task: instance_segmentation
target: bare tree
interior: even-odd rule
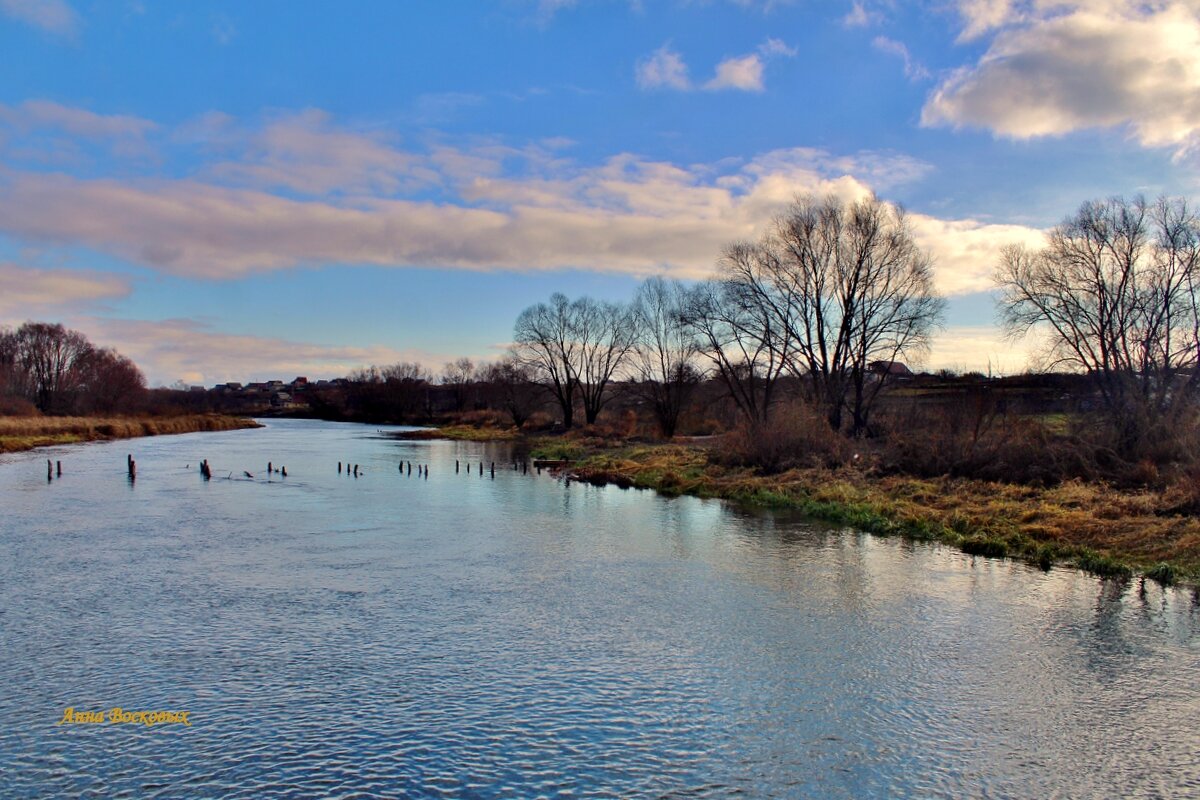
[[[466,404],[468,389],[475,375],[475,365],[469,358],[463,357],[445,365],[441,377],[441,384],[450,387],[456,411],[462,411]]]
[[[697,347],[703,358],[707,359],[740,412],[754,425],[766,422],[776,398],[776,388],[789,363],[789,341],[769,310],[756,301],[748,286],[740,280],[727,276],[723,279],[708,281],[697,285],[688,292],[684,312],[684,323],[697,339]]]
[[[627,309],[621,306],[584,297],[571,301],[562,293],[555,293],[548,303],[539,303],[524,310],[517,319],[514,330],[513,356],[531,370],[535,381],[546,388],[560,406],[565,428],[573,426],[575,399],[581,399],[586,422],[592,425],[608,399],[608,388],[633,345],[634,336]]]
[[[873,196],[849,204],[835,198],[799,197],[757,244],[737,243],[727,248],[722,264],[726,279],[736,285],[745,303],[753,307],[782,342],[774,346],[789,372],[807,381],[814,400],[821,404],[832,428],[841,430],[848,411],[850,435],[866,431],[871,412],[891,370],[870,373],[871,363],[889,364],[924,351],[945,306],[933,290],[931,260],[915,243],[902,210]]]
[[[91,352],[92,346],[83,334],[66,328],[60,324],[26,322],[16,332],[16,364],[25,374],[32,400],[44,414],[66,411],[75,391],[79,388],[80,368]]]
[[[628,308],[617,304],[596,301],[584,296],[571,303],[572,333],[577,343],[578,360],[573,364],[587,424],[594,424],[610,396],[608,389],[615,376],[633,348],[636,333]]]
[[[83,410],[109,413],[134,410],[142,401],[146,385],[145,377],[131,360],[110,348],[96,348],[82,359],[79,366],[80,404]]]
[[[631,354],[633,389],[651,404],[662,435],[668,439],[674,435],[681,414],[703,375],[696,362],[700,349],[696,338],[685,322],[687,291],[679,281],[652,277],[640,286],[633,302],[631,313],[636,332],[636,342]]]
[[[519,428],[541,407],[544,395],[542,389],[534,383],[532,370],[513,356],[509,355],[481,369],[478,379],[487,384],[495,395],[496,401],[510,416],[514,425]]]
[[[1017,336],[1036,328],[1048,333],[1050,364],[1088,372],[1094,379],[1122,456],[1137,457],[1168,432],[1194,400],[1200,384],[1200,310],[1197,299],[1200,277],[1200,221],[1183,199],[1162,198],[1152,205],[1139,196],[1130,202],[1120,198],[1084,203],[1077,212],[1050,232],[1047,247],[1034,251],[1015,245],[1004,250],[996,278],[1002,293],[999,304],[1005,324]]]
[[[534,381],[545,388],[559,405],[564,428],[572,427],[578,382],[575,365],[578,358],[579,344],[574,338],[571,303],[565,295],[556,292],[547,303],[539,303],[524,310],[515,322],[513,355],[517,362],[529,371]]]

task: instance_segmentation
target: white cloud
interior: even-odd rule
[[[414,361],[431,368],[438,368],[455,356],[410,349],[397,349],[380,345],[358,346],[329,346],[284,339],[218,331],[207,325],[190,319],[146,320],[125,320],[91,317],[73,320],[73,327],[78,327],[94,342],[113,347],[130,358],[142,369],[151,385],[168,385],[178,380],[197,385],[210,385],[235,380],[240,382],[275,379],[288,380],[300,374],[313,380],[341,377],[360,367]]]
[[[103,179],[9,169],[0,173],[0,231],[21,240],[92,249],[178,276],[219,280],[307,265],[368,264],[384,266],[529,271],[580,269],[642,276],[662,271],[685,277],[707,276],[723,246],[732,240],[751,238],[798,193],[832,193],[848,200],[922,179],[931,167],[902,153],[874,152],[840,155],[809,147],[766,152],[750,160],[683,165],[620,154],[598,164],[580,164],[565,155],[570,143],[549,140],[517,148],[486,139],[461,148],[442,143],[424,151],[404,150],[381,136],[337,128],[324,113],[309,111],[272,119],[258,132],[248,133],[230,118],[206,119],[201,128],[220,132],[219,153],[248,146],[248,153],[236,161],[221,157],[186,179]],[[1041,234],[1029,228],[912,214],[914,231],[937,258],[939,287],[952,294],[986,289],[998,247],[1012,241],[1030,242]],[[194,122],[164,138],[192,144]]]
[[[24,132],[41,129],[56,129],[77,136],[88,138],[129,138],[140,139],[157,128],[156,123],[146,119],[128,115],[102,115],[83,109],[65,106],[48,100],[28,100],[16,106],[0,105],[0,121]]]
[[[927,69],[912,58],[906,45],[900,42],[881,35],[875,37],[871,45],[879,51],[899,57],[903,63],[905,76],[911,80],[920,80],[927,79],[930,75]]]
[[[72,7],[63,0],[0,0],[0,11],[16,19],[54,34],[65,36],[73,36],[77,31],[79,24],[79,17]]]
[[[960,41],[971,41],[996,28],[1003,26],[1019,15],[1012,0],[958,0],[958,11],[963,21],[963,30],[959,37]]]
[[[423,173],[417,158],[396,148],[381,134],[349,132],[332,128],[327,113],[314,108],[274,120],[244,141],[240,161],[218,163],[210,168],[210,174],[224,180],[265,188],[284,188],[308,194],[324,194],[335,191],[393,193],[408,184],[423,185],[437,177]]]
[[[782,40],[775,38],[768,38],[758,48],[759,53],[768,58],[777,56],[790,57],[796,56],[798,52],[797,48],[788,45]]]
[[[1011,340],[996,326],[976,326],[952,326],[935,333],[928,357],[923,364],[924,368],[931,371],[945,368],[957,371],[971,371],[990,372],[995,375],[1009,375],[1022,373],[1033,367],[1036,362],[1040,340],[1030,338]]]
[[[949,295],[964,294],[989,290],[995,287],[992,276],[998,263],[998,253],[1005,244],[1022,244],[1032,248],[1039,248],[1045,245],[1044,233],[1039,230],[1018,225],[987,223],[971,219],[945,220],[922,214],[910,214],[909,219],[917,242],[929,251],[934,260],[935,283],[940,291]]]
[[[687,65],[679,53],[671,49],[669,44],[665,44],[652,54],[638,63],[635,69],[635,75],[638,87],[644,89],[652,89],[665,88],[685,91],[691,88]]]
[[[1179,154],[1191,147],[1200,135],[1200,2],[1136,2],[1132,0],[1015,3],[973,1],[960,3],[966,25],[963,36],[971,38],[1000,27],[978,64],[958,70],[943,81],[930,96],[921,115],[925,126],[981,127],[1014,139],[1059,135],[1090,128],[1124,127],[1145,147],[1174,147]]]
[[[864,3],[857,0],[852,3],[851,9],[842,19],[842,24],[846,27],[850,28],[861,27],[871,27],[882,23],[882,15],[878,12],[867,8]]]
[[[81,270],[33,268],[10,263],[0,263],[0,319],[15,325],[31,317],[49,314],[58,315],[71,310],[93,305],[98,301],[126,296],[130,291],[129,282],[124,278],[113,274]]]
[[[795,57],[797,49],[774,37],[765,40],[753,53],[725,58],[716,65],[713,77],[698,87],[708,91],[735,90],[760,92],[764,90],[764,61],[782,57]],[[695,88],[688,75],[688,67],[681,54],[671,49],[670,44],[666,44],[638,63],[635,69],[635,78],[640,89],[673,89],[679,91],[688,91]]]
[[[813,148],[772,151],[746,163],[681,165],[621,155],[596,166],[581,166],[539,146],[519,150],[488,143],[467,151],[442,147],[425,156],[406,155],[458,197],[452,204],[367,194],[301,199],[245,187],[218,186],[199,180],[86,180],[45,173],[12,173],[0,182],[0,230],[21,239],[88,247],[183,277],[226,279],[302,265],[362,264],[526,271],[577,269],[645,275],[664,270],[683,277],[707,277],[722,246],[730,240],[749,239],[799,192],[832,193],[847,199],[921,178],[930,167],[909,157],[880,151],[840,157]],[[1026,241],[1038,231],[1020,227],[911,215],[918,235],[937,257],[939,285],[952,294],[986,287],[998,247],[1010,241]],[[296,163],[295,175],[326,179],[322,187],[345,185],[328,177],[322,153],[313,171]],[[359,175],[359,163],[351,162],[348,176]]]
[[[704,85],[707,90],[735,89],[745,91],[760,92],[764,90],[763,79],[763,66],[762,62],[757,54],[750,54],[745,56],[728,58],[717,64],[715,76]]]

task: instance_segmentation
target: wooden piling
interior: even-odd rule
[[[47,479],[50,483],[53,479],[53,466],[51,460],[47,458]]]
[[[460,471],[460,464],[459,460],[456,459],[455,465],[456,467],[456,473],[457,475]]]
[[[491,463],[490,477],[494,480],[495,476],[495,462]]]
[[[287,473],[286,466],[282,466],[281,469],[280,473],[282,477],[287,477]]]
[[[342,463],[340,460],[338,463],[338,474],[342,474]]]

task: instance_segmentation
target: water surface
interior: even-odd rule
[[[272,420],[267,428],[55,448],[0,458],[0,773],[4,796],[207,797],[1175,797],[1200,794],[1200,612],[1188,593],[1104,582],[1068,569],[1050,571],[814,525],[788,516],[740,511],[718,502],[575,484],[510,469],[507,445],[391,441],[371,426]],[[192,726],[56,725],[68,705],[78,709],[189,710]],[[62,459],[65,476],[47,483],[45,458]],[[358,479],[337,474],[337,461],[361,465]],[[124,476],[127,452],[139,461],[135,485]],[[288,467],[287,479],[265,474],[267,460]],[[196,469],[207,457],[216,478],[204,483]]]

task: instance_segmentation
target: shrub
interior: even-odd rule
[[[753,467],[769,473],[803,466],[839,466],[847,461],[851,443],[832,429],[824,416],[808,405],[798,402],[776,407],[767,422],[744,422],[723,438],[717,449],[717,460],[728,465]]]

